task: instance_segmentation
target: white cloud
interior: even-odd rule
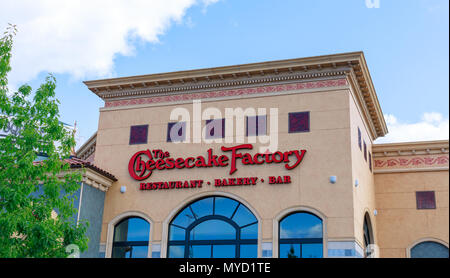
[[[181,23],[188,8],[199,3],[205,8],[218,0],[92,0],[88,1],[74,0],[2,0],[0,12],[0,28],[5,29],[7,23],[17,24],[18,33],[14,41],[12,68],[9,79],[12,86],[19,82],[26,82],[37,76],[40,72],[67,73],[77,79],[89,77],[107,77],[112,75],[114,70],[114,59],[116,55],[134,55],[134,44],[140,41],[154,43],[159,43],[158,38],[174,23]]]
[[[429,113],[424,113],[422,116],[421,121],[414,123],[408,123],[399,121],[393,114],[386,114],[385,118],[389,133],[384,137],[377,139],[374,143],[385,143],[402,142],[419,141],[438,140],[449,139],[449,117],[445,118],[442,114],[434,112]]]

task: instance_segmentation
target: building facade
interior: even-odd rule
[[[87,87],[106,102],[101,109],[98,130],[76,153],[79,158],[113,174],[115,179],[105,190],[101,225],[95,225],[98,235],[92,242],[101,242],[92,253],[102,257],[276,257],[448,257],[448,187],[448,141],[440,141],[377,145],[372,142],[388,132],[363,53],[357,52],[324,56],[102,80],[86,81]]]

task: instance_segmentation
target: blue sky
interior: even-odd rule
[[[104,102],[88,90],[82,81],[95,79],[156,73],[312,56],[354,51],[364,51],[381,106],[390,130],[390,136],[378,141],[430,140],[448,138],[449,98],[449,2],[445,0],[379,0],[379,8],[368,8],[365,0],[316,0],[312,1],[236,0],[176,0],[172,2],[158,1],[125,1],[109,2],[106,8],[100,0],[92,0],[82,6],[75,1],[62,1],[57,5],[51,1],[5,1],[5,8],[0,13],[0,28],[5,29],[7,21],[17,24],[19,31],[15,46],[11,88],[15,88],[26,81],[35,89],[51,71],[57,79],[57,95],[61,102],[61,121],[71,124],[77,121],[79,146],[97,130],[99,111]]]

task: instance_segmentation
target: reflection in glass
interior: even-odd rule
[[[149,230],[150,226],[148,222],[140,218],[129,218],[122,221],[117,225],[115,226],[114,235],[114,241],[148,241],[149,237]]]
[[[323,257],[323,229],[322,220],[313,214],[304,212],[298,212],[289,215],[280,221],[279,226],[279,258],[319,258]]]
[[[194,245],[189,247],[189,258],[210,258],[211,256],[211,245]]]
[[[185,240],[185,234],[186,230],[175,226],[171,225],[169,236],[169,240]]]
[[[196,218],[195,217],[192,212],[191,208],[188,206],[180,213],[177,216],[172,222],[172,223],[184,228],[188,227],[190,224],[194,222]]]
[[[167,257],[174,258],[183,258],[185,257],[184,250],[185,247],[183,246],[169,246],[168,252],[169,256]]]
[[[240,205],[232,219],[234,221],[240,226],[243,226],[257,221],[256,217],[244,206],[242,205]]]
[[[113,246],[112,258],[145,258],[147,257],[148,247],[146,246],[115,246],[114,248]]]
[[[322,238],[322,223],[321,219],[311,214],[307,213],[296,213],[290,215],[283,219],[280,225],[280,238]]]
[[[241,238],[244,239],[257,239],[258,235],[258,227],[257,223],[250,225],[241,229]]]
[[[197,218],[198,219],[204,216],[211,215],[213,212],[213,203],[214,199],[212,197],[210,198],[206,198],[192,204],[191,206],[192,210],[195,214]]]
[[[222,197],[215,197],[215,215],[221,215],[230,218],[234,212],[236,208],[239,203],[231,199]]]
[[[145,258],[148,256],[149,234],[150,228],[150,224],[142,218],[135,217],[131,217],[123,220],[117,224],[114,228],[113,244],[112,255],[113,258]]]
[[[300,244],[280,244],[280,258],[300,258]]]
[[[248,244],[246,245],[241,245],[240,248],[240,258],[257,258],[257,245],[255,244]]]
[[[168,249],[167,255],[169,258],[182,256],[178,253],[183,252],[182,257],[199,258],[221,257],[222,258],[247,257],[257,257],[257,248],[258,226],[257,219],[246,206],[234,200],[224,197],[207,197],[190,204],[179,213],[170,223]]]
[[[190,240],[219,240],[232,239],[236,239],[236,229],[228,223],[221,220],[209,220],[199,224],[192,229],[190,235]]]
[[[213,258],[235,258],[236,256],[235,251],[236,253],[236,246],[234,245],[214,245],[213,248]]]
[[[301,249],[301,257],[304,258],[322,258],[323,256],[323,248],[322,244],[302,244]]]

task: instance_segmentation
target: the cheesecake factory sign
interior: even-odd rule
[[[208,150],[205,155],[200,155],[196,157],[176,158],[171,157],[169,152],[161,150],[143,150],[135,153],[131,158],[128,165],[129,174],[134,180],[141,181],[139,189],[143,190],[178,189],[185,188],[198,188],[204,185],[204,180],[167,181],[141,182],[151,177],[153,172],[187,168],[185,169],[220,167],[229,167],[229,175],[234,174],[243,165],[256,167],[265,164],[279,164],[284,165],[284,169],[291,170],[297,167],[302,162],[307,150],[293,150],[283,152],[279,151],[272,153],[261,153],[251,154],[245,151],[253,149],[253,145],[249,144],[243,144],[232,147],[221,147],[222,154],[215,154],[212,148]],[[226,186],[236,186],[255,185],[259,182],[264,182],[264,178],[256,177],[243,177],[241,178],[216,178],[213,182],[215,187]],[[269,184],[290,183],[291,181],[290,176],[270,176],[266,178]],[[209,185],[211,181],[205,182]]]

